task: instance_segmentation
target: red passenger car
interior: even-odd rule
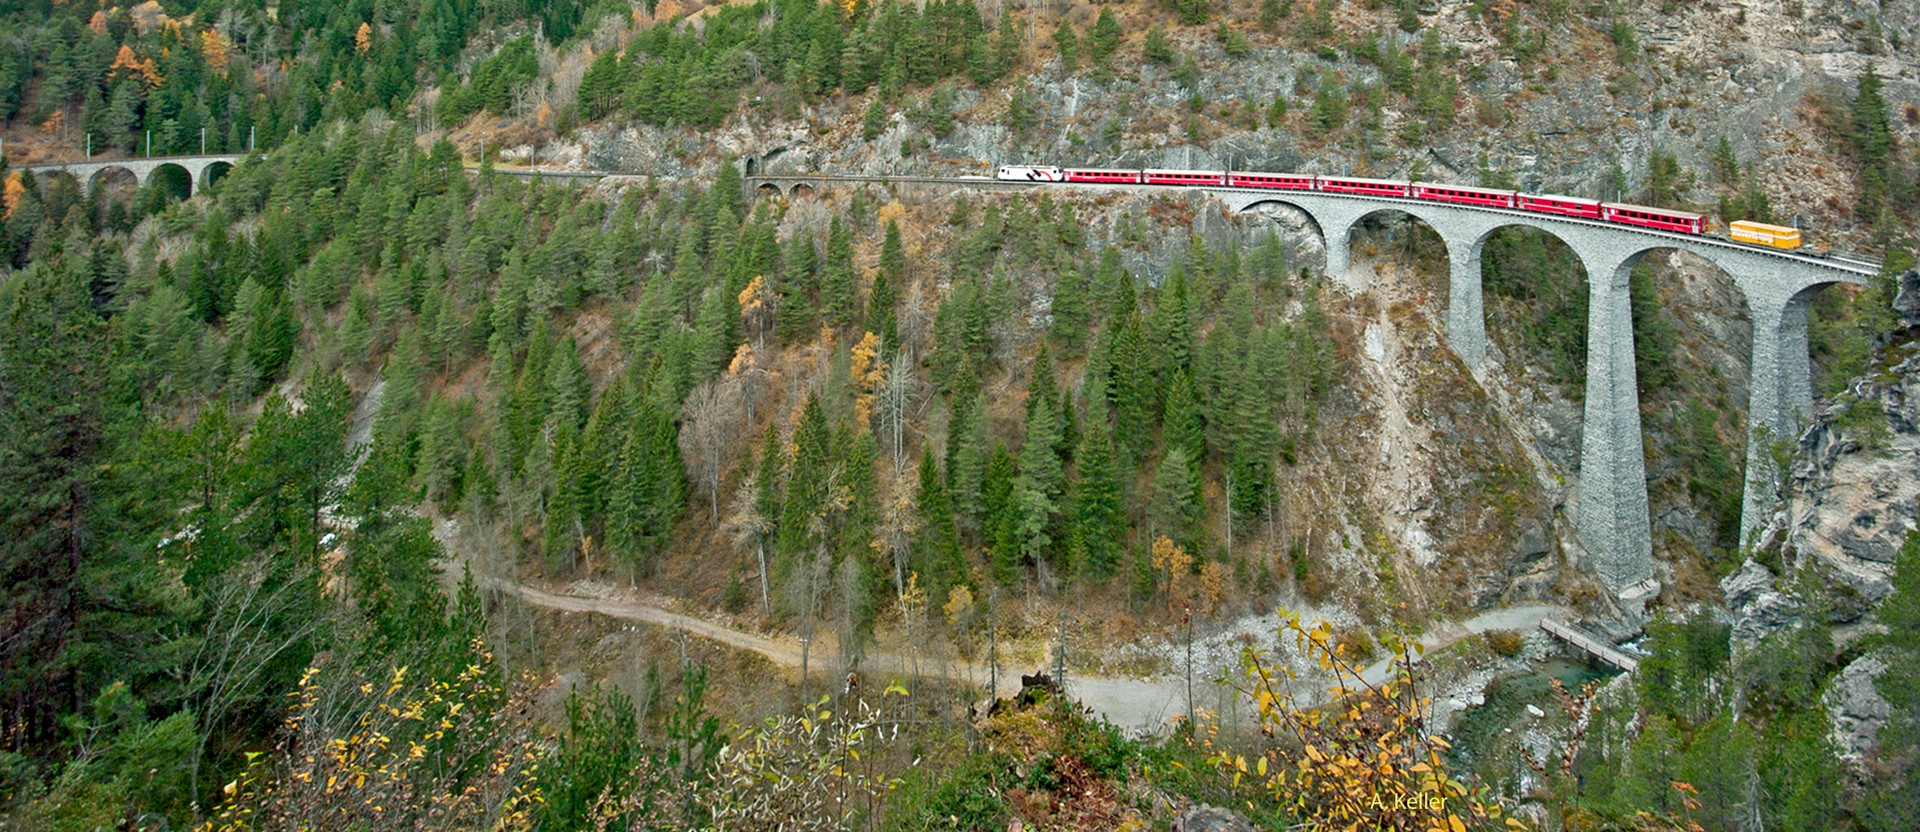
[[[1605,203],[1601,206],[1603,219],[1612,222],[1668,231],[1691,234],[1705,234],[1708,229],[1708,218],[1704,215],[1688,212],[1626,204]]]
[[[1145,184],[1193,186],[1223,186],[1225,182],[1225,173],[1218,171],[1205,171],[1148,169],[1143,172]]]
[[[1466,204],[1486,207],[1511,208],[1515,206],[1516,192],[1512,191],[1430,183],[1416,182],[1411,185],[1412,196],[1419,199]]]
[[[1554,214],[1585,219],[1600,219],[1602,203],[1598,200],[1564,196],[1519,194],[1519,208],[1530,212]]]
[[[1228,184],[1235,187],[1274,189],[1312,190],[1314,186],[1314,177],[1310,175],[1291,174],[1260,173],[1232,171],[1228,173]]]
[[[1137,184],[1141,182],[1141,170],[1095,169],[1080,169],[1068,168],[1065,172],[1067,182]]]
[[[1409,194],[1409,183],[1400,181],[1355,178],[1317,177],[1317,189],[1326,192],[1407,198]]]

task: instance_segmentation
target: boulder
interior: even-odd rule
[[[1170,827],[1170,832],[1256,832],[1256,828],[1247,818],[1225,809],[1203,805],[1189,806],[1175,817]]]

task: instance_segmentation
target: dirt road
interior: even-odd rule
[[[760,654],[782,667],[799,668],[803,651],[797,640],[750,633],[632,598],[560,595],[503,579],[475,577],[483,584],[519,596],[534,605],[562,611],[596,614],[676,629],[738,649]],[[1160,676],[1145,678],[1087,676],[1069,673],[1068,694],[1116,726],[1137,733],[1158,733],[1176,716],[1187,712],[1188,690],[1184,679]],[[1547,616],[1565,613],[1559,606],[1535,605],[1490,611],[1463,622],[1437,626],[1420,639],[1430,653],[1470,635],[1498,629],[1531,629]],[[985,667],[924,657],[917,664],[922,675],[983,684],[988,676]],[[1224,710],[1228,693],[1209,681],[1195,680],[1192,694],[1195,704],[1218,711]],[[910,658],[891,654],[869,655],[862,664],[879,672],[901,672],[909,665]],[[1002,696],[1016,692],[1019,669],[1002,665],[1000,690]],[[1372,684],[1386,679],[1390,666],[1384,660],[1366,668],[1362,676]],[[837,668],[824,650],[812,662],[823,673]]]
[[[600,614],[619,619],[638,621],[683,631],[739,649],[763,655],[779,665],[797,667],[802,664],[802,647],[795,642],[749,633],[638,601],[612,598],[593,598],[558,595],[525,585],[494,578],[476,577],[476,581],[501,591],[517,595],[534,605],[563,611]]]

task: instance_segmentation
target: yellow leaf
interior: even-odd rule
[[[1451,828],[1452,832],[1466,832],[1465,826],[1458,816],[1452,815],[1448,815],[1447,819]]]
[[[1263,756],[1258,758],[1256,766],[1257,773],[1264,777],[1267,774],[1268,766],[1267,758]]]

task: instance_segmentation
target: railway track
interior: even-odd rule
[[[1866,276],[1878,275],[1881,263],[1849,255],[1803,251],[1788,251],[1741,243],[1714,236],[1690,235],[1583,219],[1507,209],[1445,203],[1445,207],[1503,214],[1535,221],[1628,232],[1699,245],[1706,245],[1733,251],[1762,254],[1784,260]],[[820,183],[929,185],[1007,191],[1053,186],[1080,190],[1097,189],[1153,189],[1169,191],[1191,191],[1196,186],[1038,182],[977,177],[948,177],[909,175],[821,174],[754,174],[744,178],[753,187],[768,184],[800,185]],[[616,176],[640,176],[598,171],[549,171],[495,167],[495,173],[525,178],[590,180]],[[1313,190],[1313,196],[1374,202],[1386,209],[1403,204],[1409,200]],[[1198,186],[1198,190],[1273,196],[1276,201],[1284,201],[1290,190],[1220,186]],[[479,171],[477,166],[468,166],[469,171]]]

